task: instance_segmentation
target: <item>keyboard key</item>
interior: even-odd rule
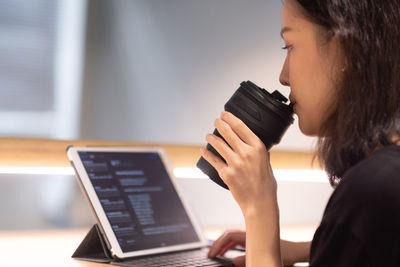
[[[187,252],[172,253],[161,255],[151,256],[143,258],[139,258],[126,260],[122,262],[117,262],[113,263],[113,265],[143,267],[141,266],[152,267],[199,267],[203,266],[206,267],[229,266],[234,266],[230,261],[211,259],[207,258],[207,250],[203,249],[204,250],[185,251]]]

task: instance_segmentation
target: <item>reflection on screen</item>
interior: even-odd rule
[[[79,152],[79,155],[119,243],[123,252],[135,251],[200,241],[169,178],[168,174],[158,154],[151,152]]]

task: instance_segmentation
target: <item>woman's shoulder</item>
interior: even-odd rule
[[[335,216],[346,216],[347,213],[353,213],[366,212],[372,215],[377,212],[381,213],[382,209],[388,212],[391,210],[400,209],[400,146],[391,145],[381,148],[368,157],[357,164],[347,172],[340,183],[335,190],[331,197],[327,206],[325,213],[335,214]]]
[[[400,187],[400,146],[390,145],[377,150],[369,156],[351,168],[344,176],[342,180],[343,184],[338,186],[338,188],[342,187],[352,189],[358,188],[358,190],[367,190],[371,193],[378,190],[387,189],[391,191]]]
[[[400,147],[388,146],[377,151],[348,171],[330,198],[320,225],[314,236],[311,251],[311,266],[368,266],[383,266],[398,266],[392,262],[399,263],[400,243],[400,194]]]
[[[346,173],[344,179],[347,176],[354,176],[359,172],[364,173],[363,169],[364,170],[371,171],[380,171],[378,172],[387,171],[392,171],[396,169],[400,168],[400,145],[389,145],[381,148],[377,150],[368,157],[361,161],[352,168]],[[383,167],[387,167],[389,169],[381,168]]]

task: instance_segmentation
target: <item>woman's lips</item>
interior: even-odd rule
[[[293,102],[290,104],[292,105],[293,113],[297,114],[296,111],[296,104],[297,103]]]
[[[296,102],[293,98],[294,97],[289,96],[289,99],[292,106],[293,106],[297,103]]]
[[[294,102],[296,102],[291,94],[290,93],[289,98],[290,102],[294,104],[296,103]]]
[[[290,94],[289,96],[290,104],[294,112],[295,114],[296,112],[295,110],[296,106],[296,101]]]

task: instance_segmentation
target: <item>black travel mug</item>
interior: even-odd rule
[[[280,142],[283,135],[287,129],[293,122],[293,109],[291,104],[285,104],[289,100],[276,90],[272,94],[264,89],[259,87],[250,81],[240,83],[239,87],[225,105],[224,109],[240,119],[260,138],[268,151],[274,145]],[[196,166],[206,174],[212,180],[219,185],[229,190],[226,184],[222,181],[214,167],[201,156]],[[225,161],[221,155],[208,143],[206,148]],[[216,129],[213,133],[222,138]]]

